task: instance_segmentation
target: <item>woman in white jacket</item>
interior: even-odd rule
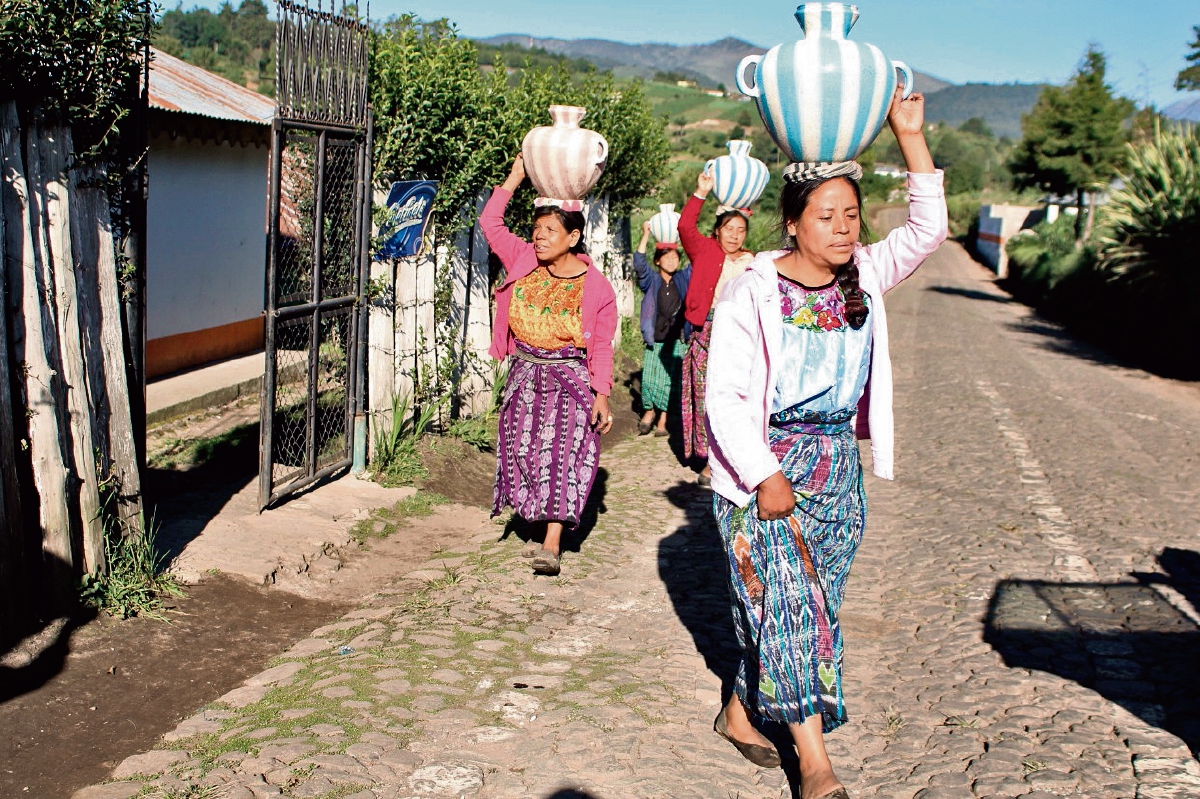
[[[923,96],[915,93],[906,100],[894,99],[888,119],[908,166],[909,222],[875,245],[861,245],[861,168],[855,163],[789,165],[780,206],[791,249],[761,253],[726,290],[714,313],[706,401],[710,439],[714,509],[727,551],[734,615],[743,652],[732,695],[713,727],[749,759],[762,766],[779,765],[778,754],[751,722],[764,717],[789,726],[799,757],[802,799],[846,799],[824,747],[823,735],[846,721],[841,682],[842,640],[837,616],[850,566],[865,527],[866,503],[855,433],[870,430],[875,473],[892,479],[892,385],[883,294],[913,272],[946,237],[946,211],[941,174],[935,168],[923,135]]]

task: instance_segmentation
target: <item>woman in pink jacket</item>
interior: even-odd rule
[[[936,172],[923,136],[923,96],[894,101],[888,117],[908,167],[909,222],[877,244],[862,246],[860,167],[854,163],[789,165],[781,198],[782,220],[793,247],[759,254],[746,272],[731,282],[715,309],[709,356],[707,403],[715,513],[726,549],[738,637],[743,651],[732,698],[717,717],[714,728],[755,764],[778,766],[779,756],[751,721],[762,716],[788,726],[798,751],[802,799],[847,799],[824,748],[823,735],[846,721],[841,675],[843,650],[838,615],[850,566],[864,529],[867,508],[854,423],[869,423],[875,473],[892,478],[891,375],[883,294],[913,272],[946,238],[946,212],[941,173]]]
[[[522,156],[518,155],[505,182],[493,192],[478,221],[490,247],[506,267],[506,279],[496,292],[491,355],[498,359],[512,356],[500,412],[493,516],[511,505],[524,520],[547,523],[543,544],[526,548],[536,573],[552,575],[560,572],[561,536],[565,525],[578,525],[598,469],[599,435],[608,432],[614,423],[608,400],[612,385],[613,343],[618,320],[614,289],[585,253],[582,235],[585,221],[581,210],[556,200],[535,210],[531,244],[511,233],[504,224],[504,210],[525,176]]]

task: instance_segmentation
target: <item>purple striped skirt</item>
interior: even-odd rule
[[[552,352],[517,342],[518,353],[512,357],[500,411],[493,517],[510,505],[522,519],[533,521],[559,521],[571,526],[578,524],[598,469],[599,436],[590,424],[593,397],[583,351],[570,345]]]

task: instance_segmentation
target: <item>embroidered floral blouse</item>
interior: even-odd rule
[[[586,346],[582,323],[582,300],[586,274],[568,278],[557,278],[542,266],[515,282],[509,312],[509,326],[517,340],[541,349],[556,350],[568,345],[573,345],[582,351]]]
[[[870,322],[855,330],[846,322],[844,299],[836,280],[822,287],[808,287],[779,275],[778,280],[783,321],[782,357],[785,367],[781,369],[770,411],[776,413],[792,408],[809,411],[831,412],[855,409],[865,389],[869,370],[872,335]],[[869,304],[869,299],[864,295],[864,302]]]

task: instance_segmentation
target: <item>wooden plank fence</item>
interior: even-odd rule
[[[112,492],[114,517],[131,524],[141,516],[141,496],[126,375],[117,270],[103,170],[74,166],[70,128],[43,123],[36,114],[23,119],[12,102],[0,109],[0,165],[3,169],[0,238],[4,267],[0,274],[0,297],[5,311],[0,331],[0,497],[5,514],[0,523],[0,642],[22,634],[39,600],[56,613],[71,604],[80,575],[105,571],[103,500]]]

